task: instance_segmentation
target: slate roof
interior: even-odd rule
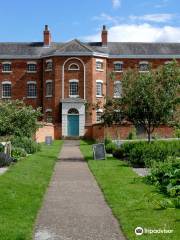
[[[83,43],[76,39],[66,43],[52,43],[50,47],[43,46],[43,42],[23,43],[0,43],[0,59],[21,58],[39,58],[47,56],[60,55],[104,55],[111,57],[139,57],[143,57],[147,56],[152,57],[158,56],[165,57],[176,57],[180,58],[180,43],[143,43],[137,42],[139,43],[133,42],[109,42],[107,47],[103,47],[100,42]]]

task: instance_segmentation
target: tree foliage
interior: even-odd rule
[[[1,101],[0,104],[0,136],[10,135],[19,136],[24,136],[31,137],[35,133],[39,126],[37,121],[41,114],[40,108],[39,108],[35,110],[32,106],[28,106],[23,103],[22,101],[16,100],[14,101]]]
[[[155,69],[151,69],[147,72],[139,72],[138,69],[130,69],[126,71],[123,75],[122,82],[122,98],[118,100],[116,99],[111,99],[107,100],[104,106],[104,112],[102,116],[104,123],[109,126],[115,123],[121,123],[125,119],[131,122],[136,126],[142,126],[146,131],[150,142],[151,135],[155,128],[162,124],[166,124],[171,121],[180,122],[179,115],[178,113],[180,108],[179,104],[180,76],[180,69],[178,64],[175,60],[172,63],[166,64]]]

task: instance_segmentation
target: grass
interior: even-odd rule
[[[174,209],[172,208],[161,210],[158,204],[160,200],[165,199],[165,196],[157,192],[157,189],[153,186],[147,184],[133,171],[131,167],[127,166],[123,161],[117,160],[113,157],[98,161],[92,160],[92,147],[90,142],[81,141],[81,150],[85,157],[91,170],[97,181],[104,195],[107,202],[111,208],[113,213],[118,220],[122,230],[127,238],[131,240],[137,239],[148,240],[178,240],[180,235],[180,209]],[[150,229],[170,229],[175,230],[170,234],[144,234],[140,236],[135,236],[134,229],[139,226]]]
[[[44,144],[42,146],[42,150],[20,161],[14,165],[10,166],[10,168],[5,174],[0,176],[0,240],[28,240],[32,239],[32,234],[34,225],[37,215],[37,213],[41,205],[44,194],[50,180],[60,147],[63,143],[59,141],[54,141],[52,145],[48,146]]]

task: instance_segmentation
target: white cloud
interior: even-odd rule
[[[121,18],[117,16],[112,16],[105,13],[101,13],[99,16],[95,16],[91,19],[94,21],[100,21],[104,23],[102,24],[109,24],[107,23],[118,25],[116,24],[120,23],[118,22],[124,18]]]
[[[113,8],[117,9],[118,8],[121,6],[121,0],[112,0],[112,2]]]
[[[109,28],[109,41],[120,42],[180,42],[180,27],[165,26],[161,27],[156,27],[146,23],[142,24],[122,24]],[[100,41],[100,33],[98,33],[93,35],[82,37],[81,39],[85,41]]]
[[[145,21],[156,22],[161,23],[166,22],[172,20],[175,16],[172,14],[167,14],[161,13],[163,14],[150,14],[139,16],[131,15],[129,18],[132,20],[140,20]]]

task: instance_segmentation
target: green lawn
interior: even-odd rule
[[[158,240],[162,239],[167,240],[176,240],[180,239],[180,209],[170,209],[160,210],[157,203],[161,199],[166,197],[158,193],[154,186],[149,185],[144,183],[141,177],[139,177],[133,172],[131,168],[122,161],[117,160],[113,158],[109,158],[106,160],[100,160],[98,161],[92,160],[92,147],[90,143],[81,140],[81,150],[85,157],[88,162],[89,167],[94,175],[101,189],[104,194],[105,198],[112,210],[114,214],[117,218],[125,235],[129,239]],[[134,230],[138,225],[144,228],[159,229],[170,229],[174,230],[174,234],[149,234],[138,236],[135,235]]]
[[[62,142],[58,141],[54,141],[52,146],[42,145],[42,150],[26,158],[11,166],[9,170],[5,174],[0,176],[0,240],[28,240],[32,239],[32,234],[34,225],[38,211],[41,206],[44,194],[49,182],[53,172],[53,170]]]

